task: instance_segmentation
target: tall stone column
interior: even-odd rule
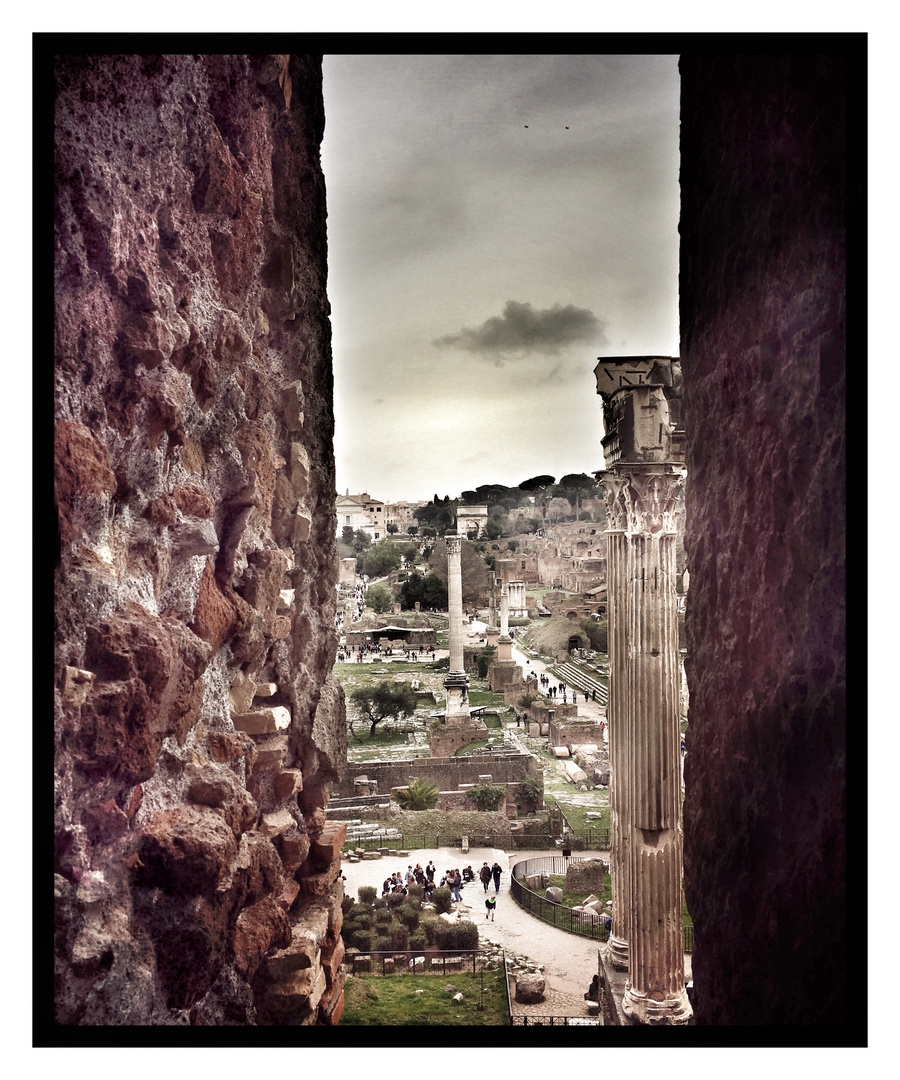
[[[692,1014],[684,986],[684,948],[682,918],[682,838],[679,703],[679,658],[677,636],[675,580],[675,509],[683,475],[663,467],[629,467],[623,491],[631,518],[626,533],[626,692],[628,700],[625,757],[628,830],[626,844],[629,881],[629,975],[622,1007],[626,1015],[638,1022],[652,1024],[685,1024]]]
[[[626,639],[629,547],[625,531],[627,520],[621,493],[627,481],[610,472],[602,476],[607,514],[608,646],[610,660],[607,713],[610,767],[611,853],[610,871],[611,875],[612,926],[606,948],[607,958],[617,970],[627,971],[629,958],[628,943],[628,917],[631,910],[628,840],[627,789],[628,773],[624,748],[630,743],[627,685],[628,672]]]
[[[682,847],[677,606],[675,592],[675,513],[683,472],[683,429],[680,423],[680,365],[676,358],[654,357],[601,358],[596,370],[598,392],[603,396],[606,433],[603,444],[608,470],[596,475],[604,483],[607,507],[610,683],[608,708],[611,776],[613,926],[605,957],[615,967],[628,973],[621,1010],[629,1021],[654,1025],[685,1024],[692,1014],[685,990],[682,915]]]
[[[469,720],[468,689],[469,681],[464,669],[463,628],[462,621],[461,541],[459,536],[447,535],[445,539],[448,557],[449,652],[449,671],[444,683],[447,694],[445,720],[449,723]]]
[[[512,660],[512,640],[509,634],[509,598],[507,589],[505,585],[501,587],[500,610],[500,635],[498,639],[498,660]]]

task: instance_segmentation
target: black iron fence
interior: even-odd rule
[[[343,962],[350,967],[352,974],[374,974],[378,975],[399,974],[417,975],[422,974],[434,974],[448,975],[456,973],[469,973],[476,974],[482,971],[496,969],[497,963],[477,950],[450,950],[442,951],[427,949],[423,951],[383,951],[347,952]]]
[[[510,885],[512,896],[522,907],[537,918],[559,929],[598,941],[607,941],[609,936],[604,917],[585,912],[574,911],[565,905],[554,902],[528,888],[523,880],[526,875],[541,873],[564,876],[571,859],[559,856],[549,856],[521,861],[513,866]],[[692,952],[694,943],[693,924],[684,922],[684,952]]]
[[[590,1016],[586,1017],[576,1016],[548,1016],[533,1014],[511,1014],[511,1026],[602,1026],[599,1016]]]
[[[588,828],[579,833],[557,834],[515,830],[507,834],[468,834],[468,847],[473,848],[490,848],[546,850],[560,850],[564,849],[608,851],[610,846],[610,829]],[[446,847],[461,847],[463,837],[458,834],[401,834],[397,836],[380,836],[376,834],[347,841],[344,846],[344,855],[356,850],[377,851],[384,853]]]

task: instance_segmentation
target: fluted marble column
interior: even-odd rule
[[[619,465],[621,508],[625,510],[625,659],[624,688],[627,701],[623,744],[619,748],[620,770],[624,764],[625,815],[628,910],[628,978],[623,1004],[624,1013],[636,1022],[652,1024],[685,1024],[692,1014],[684,986],[684,962],[682,916],[682,846],[679,709],[679,660],[677,636],[675,580],[675,509],[683,475],[665,466]]]
[[[509,634],[509,598],[507,589],[505,585],[501,587],[500,610],[500,635],[498,639],[498,660],[512,660],[512,640]]]
[[[463,628],[462,621],[461,537],[447,535],[445,539],[448,556],[449,653],[449,671],[444,683],[447,694],[445,720],[449,722],[469,719],[468,690],[469,680],[464,670]]]
[[[629,959],[628,934],[628,917],[631,910],[629,857],[628,852],[627,779],[625,749],[629,742],[627,704],[627,652],[626,643],[628,576],[628,543],[625,531],[627,516],[624,508],[623,491],[627,481],[610,472],[602,475],[607,514],[608,634],[608,647],[610,663],[607,712],[610,770],[612,927],[606,948],[607,959],[619,970],[627,970]]]

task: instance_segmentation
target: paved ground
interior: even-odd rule
[[[343,864],[347,892],[354,896],[361,885],[374,885],[380,893],[383,880],[397,869],[405,874],[408,864],[435,862],[438,880],[445,870],[471,865],[477,873],[484,861],[491,865],[496,861],[504,868],[493,922],[485,919],[484,899],[486,895],[479,880],[464,886],[462,894],[462,913],[477,923],[481,936],[504,946],[508,956],[523,955],[544,966],[547,988],[544,1004],[526,1007],[514,1005],[514,1011],[542,1015],[588,1015],[583,996],[598,968],[598,942],[559,930],[530,915],[515,902],[510,893],[510,867],[518,862],[559,853],[552,851],[506,851],[494,848],[472,848],[464,857],[458,848],[445,848],[414,850],[406,860],[384,859]],[[606,708],[578,693],[577,711],[580,718],[595,720],[606,719]],[[549,666],[536,659],[531,659],[513,645],[512,655],[526,673],[542,674]],[[485,624],[474,621],[464,627],[465,634],[484,632]],[[609,858],[609,852],[588,851],[577,854],[581,858]],[[685,979],[691,978],[690,955],[685,955]],[[506,727],[514,737],[517,730],[514,722]],[[438,656],[447,654],[441,649]]]
[[[510,853],[494,848],[472,848],[464,857],[458,848],[416,849],[405,860],[386,858],[343,864],[342,869],[346,879],[345,891],[355,897],[361,885],[377,886],[380,896],[382,881],[397,869],[405,874],[408,864],[422,863],[423,869],[431,859],[437,868],[438,881],[445,870],[465,867],[470,864],[477,873],[484,861],[491,865],[496,861],[504,868],[493,922],[485,919],[484,901],[486,894],[479,880],[463,886],[461,904],[453,907],[478,925],[480,935],[503,946],[508,957],[523,955],[543,965],[547,988],[546,999],[542,1006],[532,1007],[527,1011],[545,1015],[586,1015],[587,1011],[583,996],[598,968],[598,942],[556,929],[530,915],[517,904],[510,894],[510,867],[517,862],[555,854],[547,851],[517,851]],[[609,857],[608,852],[580,852],[579,857]]]

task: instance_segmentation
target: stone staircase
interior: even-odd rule
[[[606,684],[600,682],[599,678],[589,675],[572,663],[562,663],[551,668],[549,673],[562,680],[567,684],[591,695],[596,691],[596,699],[599,704],[606,706],[608,701],[608,690]]]

